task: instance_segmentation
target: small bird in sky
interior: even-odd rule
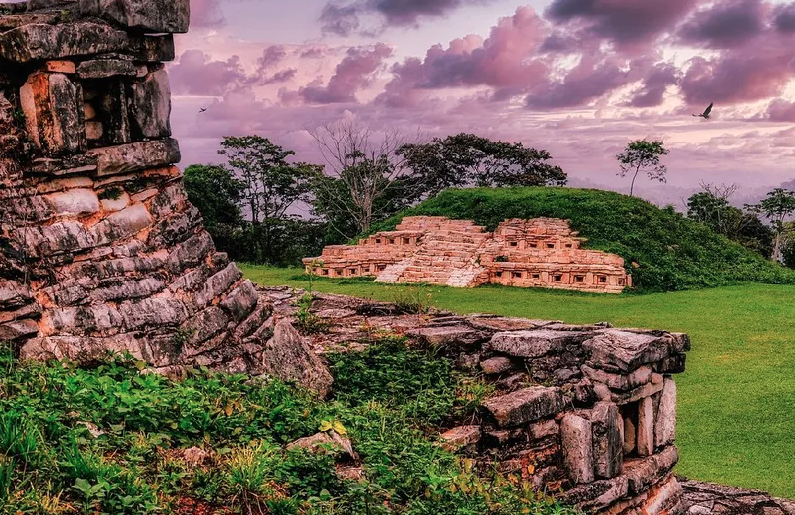
[[[691,116],[698,117],[702,117],[709,120],[711,109],[712,111],[713,103],[710,103],[709,105],[702,114],[694,114]]]
[[[200,108],[199,113],[202,113],[206,111],[208,109],[206,108]]]

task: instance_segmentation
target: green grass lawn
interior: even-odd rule
[[[689,333],[694,349],[688,354],[687,371],[675,377],[679,388],[677,442],[681,455],[678,473],[695,479],[769,491],[775,495],[795,498],[795,376],[795,286],[751,283],[710,289],[643,295],[608,296],[491,286],[469,289],[434,287],[379,285],[365,280],[335,281],[315,280],[313,286],[316,291],[337,293],[389,301],[410,291],[425,298],[429,292],[432,305],[461,313],[487,312],[520,317],[560,319],[570,323],[610,322],[616,326],[641,327]],[[288,285],[307,288],[308,282],[297,269],[277,269],[240,265],[247,277],[263,285]]]

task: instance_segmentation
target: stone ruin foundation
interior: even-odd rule
[[[621,257],[603,252],[579,248],[583,241],[565,220],[544,218],[526,220],[512,219],[502,222],[493,234],[467,220],[451,220],[445,217],[412,216],[404,218],[394,231],[380,232],[363,239],[355,246],[343,245],[327,246],[320,257],[303,259],[307,273],[334,278],[343,277],[374,276],[378,282],[395,283],[428,283],[462,287],[471,287],[489,283],[526,287],[540,287],[609,293],[619,293],[632,284]]]
[[[436,346],[462,370],[493,385],[495,390],[474,420],[441,430],[442,445],[474,460],[483,471],[495,468],[505,474],[511,474],[589,513],[617,515],[674,515],[684,513],[682,489],[672,471],[679,458],[674,444],[676,424],[676,386],[671,376],[685,370],[685,353],[691,348],[687,334],[637,329],[616,329],[606,322],[592,325],[568,325],[559,321],[533,320],[485,315],[460,316],[439,311],[425,316],[399,314],[395,305],[321,294],[312,307],[312,312],[332,326],[326,334],[313,336],[312,345],[322,351],[345,349],[371,341],[370,330],[400,333],[420,344]],[[273,288],[268,291],[278,313],[287,319],[295,314],[294,300],[303,293]]]

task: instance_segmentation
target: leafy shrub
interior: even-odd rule
[[[142,364],[129,358],[114,357],[90,370],[59,363],[18,363],[9,347],[0,347],[0,513],[75,513],[142,515],[186,513],[203,504],[206,512],[283,515],[325,515],[337,513],[356,515],[523,513],[568,515],[575,513],[547,499],[534,498],[502,477],[479,478],[465,463],[434,442],[440,420],[477,409],[478,387],[467,384],[455,374],[449,361],[430,350],[409,349],[403,339],[394,338],[375,343],[367,352],[331,356],[332,366],[338,378],[336,398],[325,403],[299,388],[279,381],[195,370],[182,382],[140,372]],[[283,445],[321,430],[346,431],[361,458],[367,479],[349,481],[336,474],[334,454],[313,454],[301,449],[286,451]],[[209,454],[203,465],[193,466],[180,459],[180,447],[199,446]]]

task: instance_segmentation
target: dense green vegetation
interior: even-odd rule
[[[373,231],[393,229],[403,216],[416,215],[445,216],[456,219],[472,219],[492,230],[506,218],[552,217],[570,219],[572,228],[588,239],[585,247],[618,254],[625,259],[627,269],[633,276],[633,284],[639,292],[670,291],[728,284],[739,281],[755,281],[769,283],[795,283],[795,272],[778,265],[714,232],[707,226],[689,219],[669,208],[661,209],[644,200],[602,190],[544,187],[518,188],[448,190],[373,227]]]
[[[474,474],[469,463],[442,449],[435,440],[441,421],[472,413],[487,390],[479,382],[470,383],[453,373],[450,362],[428,350],[408,348],[402,339],[375,340],[368,352],[329,356],[336,380],[335,398],[321,403],[309,393],[278,381],[195,371],[181,383],[138,371],[146,365],[119,356],[93,369],[79,369],[67,364],[19,363],[8,348],[0,350],[0,514],[198,514],[223,513],[290,515],[350,514],[355,515],[519,514],[568,515],[574,512],[513,484],[517,478],[496,476],[481,478]],[[344,479],[335,469],[336,450],[313,455],[302,449],[287,451],[283,445],[321,430],[348,435],[361,459],[367,480]],[[209,454],[199,467],[187,462],[183,449],[197,445]]]
[[[412,298],[460,313],[485,312],[533,318],[560,319],[572,324],[608,321],[619,327],[643,327],[686,332],[691,336],[693,347],[687,358],[687,371],[675,378],[679,389],[677,441],[681,456],[678,473],[697,479],[744,487],[766,489],[777,495],[795,499],[795,469],[791,466],[795,452],[795,419],[791,416],[795,403],[795,343],[795,286],[748,283],[710,289],[643,295],[603,295],[492,286],[469,289],[376,284],[364,279],[339,281],[317,278],[312,286],[316,290],[391,301]],[[249,278],[267,286],[286,284],[306,288],[309,281],[299,270],[241,267]]]

